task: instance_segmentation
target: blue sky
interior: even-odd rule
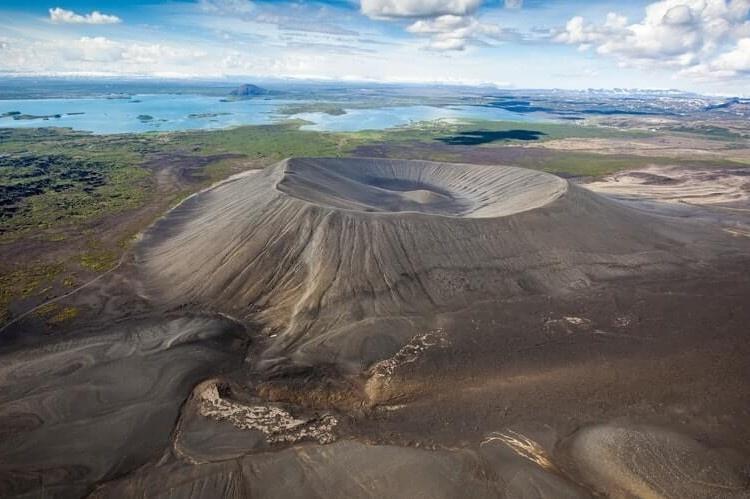
[[[601,87],[677,88],[707,92],[746,94],[750,88],[750,0],[661,0],[657,1],[515,0],[387,0],[265,1],[258,0],[122,1],[106,0],[38,1],[0,0],[0,74],[230,78],[275,77],[402,82],[429,82],[483,84],[521,88],[576,88]]]

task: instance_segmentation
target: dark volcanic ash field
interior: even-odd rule
[[[743,207],[725,213],[700,207],[616,200],[554,176],[521,168],[377,159],[296,159],[231,179],[187,199],[149,229],[120,269],[66,299],[87,312],[69,332],[51,339],[33,333],[32,323],[20,321],[4,332],[0,370],[0,496],[29,497],[461,497],[750,497],[750,341],[750,240],[735,228],[749,223]]]

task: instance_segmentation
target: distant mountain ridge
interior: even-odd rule
[[[750,104],[750,99],[744,99],[735,97],[727,100],[722,103],[713,105],[709,105],[705,107],[705,110],[709,110],[728,109],[732,108],[741,107]]]

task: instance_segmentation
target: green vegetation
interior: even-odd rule
[[[48,321],[49,324],[56,325],[73,320],[79,314],[79,310],[74,307],[65,307],[55,313]]]
[[[334,134],[299,130],[299,126],[305,123],[297,120],[278,125],[246,126],[213,132],[198,131],[167,134],[168,146],[185,148],[205,154],[219,154],[228,153],[243,154],[252,158],[265,158],[273,160],[294,156],[332,156],[341,154],[340,139]]]
[[[227,178],[241,170],[249,169],[243,166],[246,162],[235,160],[237,159],[226,159],[212,162],[203,168],[203,173],[207,180],[206,184],[212,184]],[[189,192],[183,192],[179,197],[180,199],[191,193]]]
[[[517,164],[526,168],[537,169],[564,176],[593,177],[609,175],[627,169],[642,168],[657,165],[675,165],[690,166],[707,169],[718,168],[741,168],[746,166],[737,161],[726,159],[676,159],[668,157],[651,157],[635,155],[606,155],[591,153],[564,151],[555,151],[551,157],[542,159],[520,159]]]
[[[735,132],[723,127],[713,126],[709,126],[678,126],[669,128],[670,132],[683,133],[693,135],[698,135],[702,137],[716,140],[735,141],[744,137],[741,133]]]
[[[0,237],[30,229],[39,230],[113,213],[135,206],[142,202],[148,186],[145,180],[148,176],[148,172],[127,163],[90,159],[78,155],[72,156],[59,154],[41,155],[32,153],[0,156]]]
[[[302,113],[311,113],[316,112],[328,114],[334,116],[338,116],[346,114],[346,111],[341,103],[319,102],[304,102],[297,104],[289,104],[282,107],[281,106],[280,113],[286,115],[292,115]]]
[[[111,250],[97,249],[99,250],[92,250],[85,253],[80,256],[80,264],[84,267],[95,272],[103,272],[111,269],[116,265],[118,258],[118,254]]]
[[[226,115],[230,115],[232,113],[224,112],[208,112],[206,113],[194,113],[188,114],[188,118],[193,119],[204,119],[213,118]]]
[[[9,315],[8,308],[13,301],[25,299],[37,295],[41,295],[50,290],[53,282],[64,271],[64,267],[61,263],[43,264],[19,266],[14,270],[4,274],[0,274],[0,324],[7,320]]]
[[[40,115],[36,115],[24,114],[18,111],[11,111],[0,114],[0,118],[11,118],[16,121],[23,120],[40,120],[57,119],[62,117],[62,114]],[[70,114],[83,114],[81,113],[67,113]]]
[[[564,152],[557,152],[551,157],[543,160],[529,161],[523,160],[519,161],[519,166],[535,169],[539,169],[547,172],[564,175],[592,177],[608,175],[624,169],[641,167],[661,163],[657,158],[649,158],[641,156],[608,156],[597,154],[562,151]]]
[[[56,326],[72,320],[79,315],[79,310],[75,307],[62,307],[55,303],[47,303],[37,309],[34,313],[37,317],[46,320],[46,323],[51,326]]]

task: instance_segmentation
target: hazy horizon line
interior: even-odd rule
[[[576,87],[553,86],[523,87],[502,82],[462,81],[448,81],[400,79],[374,79],[362,77],[341,78],[318,76],[306,76],[286,75],[282,76],[262,75],[232,75],[214,76],[181,74],[161,75],[146,74],[140,75],[131,74],[125,75],[93,73],[34,73],[0,72],[0,79],[12,79],[87,80],[153,81],[158,82],[187,82],[191,80],[209,83],[244,84],[253,82],[248,80],[275,82],[291,82],[355,84],[421,86],[431,86],[477,88],[492,87],[498,90],[519,91],[555,91],[588,92],[592,91],[617,93],[619,91],[644,93],[653,92],[706,96],[747,98],[749,94],[699,92],[672,87]]]

